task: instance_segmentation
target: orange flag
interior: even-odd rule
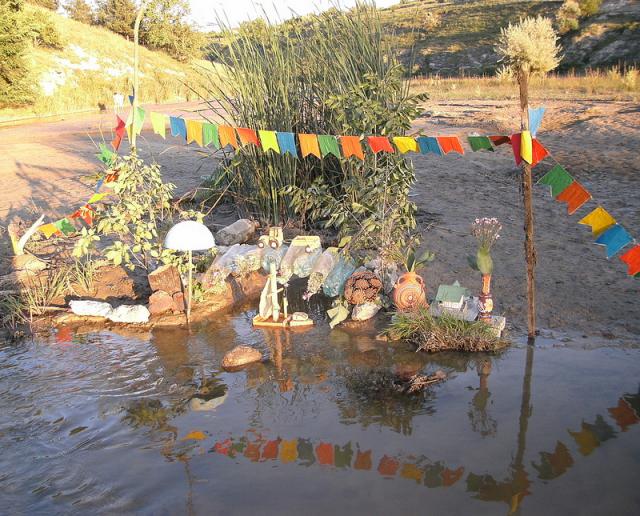
[[[545,158],[548,154],[547,150],[535,137],[532,141],[532,166],[534,166]]]
[[[234,149],[238,149],[238,144],[235,132],[233,127],[222,125],[218,127],[219,134],[219,138],[221,149],[230,144]]]
[[[247,128],[236,128],[238,134],[241,142],[243,146],[252,144],[259,147],[260,146],[259,141],[257,134],[254,130]]]
[[[461,145],[459,138],[456,136],[440,136],[436,138],[444,154],[447,154],[451,152],[456,152],[463,155],[464,154],[464,150]]]
[[[559,194],[556,198],[557,201],[567,203],[567,210],[569,215],[573,214],[583,205],[593,197],[591,195],[579,182],[575,181]]]
[[[299,134],[298,136],[301,150],[303,158],[311,154],[321,159],[321,156],[317,135],[313,134]]]
[[[341,136],[340,140],[342,147],[343,157],[348,158],[354,156],[361,160],[364,160],[364,153],[358,136]]]
[[[393,153],[394,150],[388,138],[384,136],[368,136],[367,140],[372,150],[375,154],[382,152]]]
[[[636,245],[628,251],[620,256],[620,260],[628,265],[628,275],[634,276],[640,273],[640,245]]]

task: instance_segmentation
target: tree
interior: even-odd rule
[[[56,11],[58,8],[60,4],[59,0],[29,0],[29,3],[41,6],[51,10]]]
[[[97,5],[96,14],[96,18],[97,24],[103,26],[108,29],[127,38],[133,38],[133,27],[137,10],[135,3],[131,0],[100,0]]]
[[[28,43],[29,35],[22,18],[22,0],[0,0],[0,107],[32,103],[34,94],[29,78],[29,72],[24,56]]]
[[[65,9],[71,19],[87,24],[91,24],[94,18],[94,14],[92,9],[90,5],[84,0],[70,0],[65,4]]]

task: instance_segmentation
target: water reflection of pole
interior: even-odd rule
[[[514,462],[515,468],[522,468],[524,455],[526,446],[526,435],[528,427],[528,421],[532,411],[531,404],[531,386],[534,352],[535,347],[528,344],[527,349],[525,370],[523,380],[522,397],[519,421],[518,443],[516,456]]]

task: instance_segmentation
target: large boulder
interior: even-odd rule
[[[149,284],[153,292],[159,291],[163,291],[171,295],[182,290],[182,284],[180,275],[177,268],[172,265],[164,265],[149,273],[148,278]]]
[[[149,321],[150,312],[144,305],[122,305],[112,310],[112,311],[108,317],[111,321],[119,323],[131,323],[129,324],[146,323]]]
[[[175,306],[174,299],[172,295],[163,290],[158,290],[153,293],[149,298],[149,312],[153,315],[162,314],[170,311],[174,311]]]
[[[247,346],[237,346],[230,351],[226,353],[222,360],[221,366],[227,370],[232,370],[254,362],[262,361],[262,354],[257,349]]]

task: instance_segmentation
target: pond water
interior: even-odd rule
[[[324,320],[308,331],[292,333],[252,329],[253,310],[247,307],[238,312],[218,316],[214,322],[187,330],[157,330],[150,334],[76,333],[63,329],[50,337],[0,348],[0,513],[235,514],[400,514],[406,511],[435,514],[639,514],[640,500],[637,480],[640,469],[640,350],[628,347],[583,347],[578,343],[541,342],[534,348],[519,343],[500,355],[414,354],[409,346],[375,341],[375,328],[329,330]],[[411,396],[398,394],[388,387],[392,376],[439,369],[450,375],[446,381],[424,393]],[[238,343],[256,346],[272,359],[233,374],[220,371],[221,356]]]

